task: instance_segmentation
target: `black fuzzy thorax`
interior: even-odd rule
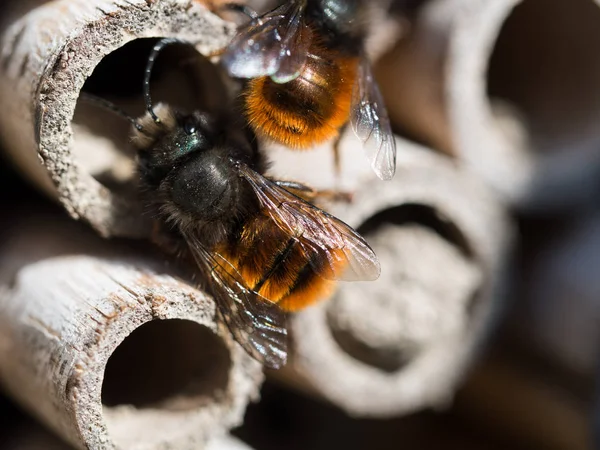
[[[262,174],[267,170],[267,161],[256,145],[256,141],[248,128],[239,124],[234,118],[204,114],[200,112],[185,114],[175,110],[168,110],[169,117],[164,113],[161,127],[146,124],[147,136],[142,136],[143,146],[138,145],[138,167],[142,193],[149,215],[163,224],[162,229],[174,237],[192,236],[209,249],[216,244],[236,239],[245,222],[259,213],[259,204],[251,187],[240,176],[236,165],[243,164]]]

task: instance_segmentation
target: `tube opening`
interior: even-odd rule
[[[459,228],[448,218],[431,206],[413,203],[407,203],[396,207],[384,210],[371,217],[358,228],[359,233],[364,236],[374,235],[381,227],[391,224],[396,226],[417,225],[427,228],[433,231],[445,240],[457,247],[467,258],[472,258],[474,254],[470,245],[467,239]]]
[[[227,390],[231,363],[230,354],[224,342],[208,328],[191,321],[171,319],[173,320],[157,320],[144,324],[128,336],[114,352],[107,363],[102,390],[102,402],[106,409],[127,405],[139,409],[154,409],[169,411],[182,411],[194,409],[219,400]]]
[[[468,299],[463,297],[470,284],[475,282],[473,252],[466,238],[457,226],[431,206],[419,204],[405,204],[379,212],[357,229],[369,241],[380,260],[382,268],[381,278],[373,282],[353,283],[351,287],[341,286],[339,292],[328,305],[327,318],[333,339],[346,354],[367,365],[387,373],[397,373],[419,357],[432,340],[440,339],[439,335],[455,328],[457,323],[471,311],[477,298],[468,293]],[[449,280],[435,264],[446,265],[455,262],[461,267],[455,271],[458,280]],[[447,311],[442,317],[437,312],[441,310]],[[403,288],[395,292],[395,285]],[[444,294],[446,289],[455,291]]]
[[[112,191],[124,195],[134,196],[137,191],[135,157],[130,141],[131,125],[127,120],[110,111],[86,101],[80,97],[77,104],[72,124],[74,132],[74,151],[81,166],[98,181]],[[210,110],[223,103],[223,99],[227,97],[227,92],[219,69],[189,45],[183,44],[168,45],[159,55],[152,71],[150,91],[154,105],[163,102],[182,110],[206,109]],[[126,44],[103,58],[83,86],[82,91],[111,102],[136,119],[145,114],[143,95],[143,77],[148,57],[157,39],[136,39]]]
[[[418,348],[412,346],[405,348],[398,348],[392,345],[379,347],[372,346],[360,339],[358,339],[353,331],[344,329],[345,328],[336,325],[331,327],[332,335],[337,344],[346,353],[355,359],[367,365],[378,369],[386,373],[392,374],[400,371],[410,363],[419,353]]]
[[[499,116],[504,111],[523,120],[529,132],[529,143],[534,151],[541,153],[554,153],[564,151],[595,152],[600,145],[600,129],[597,125],[600,118],[600,60],[597,56],[600,51],[600,7],[592,0],[523,0],[514,9],[503,25],[490,60],[488,70],[488,94],[493,109]]]

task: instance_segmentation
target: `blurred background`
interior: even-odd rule
[[[461,382],[455,397],[444,407],[386,420],[354,419],[323,400],[295,392],[270,379],[262,386],[261,401],[248,407],[244,424],[232,433],[256,450],[387,449],[517,449],[582,450],[600,447],[600,440],[594,445],[594,422],[600,435],[600,404],[596,405],[596,382],[600,360],[600,176],[600,3],[590,0],[507,0],[507,13],[489,57],[486,95],[498,120],[515,131],[514,119],[527,133],[527,147],[540,161],[528,164],[542,167],[518,194],[501,185],[498,190],[507,192],[507,208],[516,225],[517,242],[504,295],[505,312],[480,355]],[[461,4],[453,0],[397,2],[402,12],[402,38],[382,56],[376,73],[382,74],[391,66],[408,74],[391,81],[382,76],[382,89],[387,99],[406,94],[407,102],[390,106],[395,129],[400,136],[461,160],[460,150],[448,144],[444,131],[461,123],[439,116],[439,95],[410,99],[408,84],[402,85],[404,77],[434,85],[434,92],[440,95],[439,84],[447,81],[438,73],[436,78],[424,69],[411,72],[411,67],[424,67],[417,56],[426,51],[422,34],[432,36],[432,24],[448,4]],[[0,450],[67,449],[62,442],[0,393]],[[21,178],[6,159],[0,163],[0,203],[4,209],[0,232],[5,232],[13,216],[28,215],[27,211],[44,210],[57,215],[65,214],[60,207],[43,196]],[[440,32],[435,38],[453,38],[453,33]],[[445,51],[440,49],[439,57],[449,64]],[[481,142],[481,152],[485,151],[487,142]],[[546,160],[539,154],[555,157]]]

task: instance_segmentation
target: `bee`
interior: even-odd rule
[[[387,181],[394,176],[396,164],[396,146],[383,98],[375,81],[364,48],[366,3],[361,0],[291,0],[260,16],[245,5],[228,4],[221,7],[243,12],[252,19],[240,28],[237,34],[221,55],[221,62],[232,77],[250,79],[243,92],[247,120],[256,134],[294,149],[307,149],[327,140],[334,139],[335,162],[338,173],[340,164],[338,146],[341,132],[349,122],[358,138],[362,140],[366,154],[376,175]]]
[[[319,192],[299,183],[272,179],[264,175],[269,163],[257,146],[250,130],[228,112],[182,111],[165,104],[153,105],[149,88],[151,72],[155,59],[164,47],[182,41],[162,38],[151,50],[144,76],[144,96],[147,113],[135,120],[104,100],[94,100],[127,117],[133,124],[133,143],[137,151],[141,186],[151,214],[156,219],[154,240],[163,249],[191,262],[200,279],[206,281],[204,288],[214,297],[221,315],[235,339],[253,357],[270,368],[279,368],[286,362],[286,314],[299,310],[330,294],[334,280],[374,280],[379,276],[380,266],[376,256],[365,240],[348,225],[310,203],[328,192]]]

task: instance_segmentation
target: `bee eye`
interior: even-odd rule
[[[196,133],[197,129],[195,122],[191,120],[187,120],[184,124],[184,130],[186,134],[191,135],[195,133]]]

